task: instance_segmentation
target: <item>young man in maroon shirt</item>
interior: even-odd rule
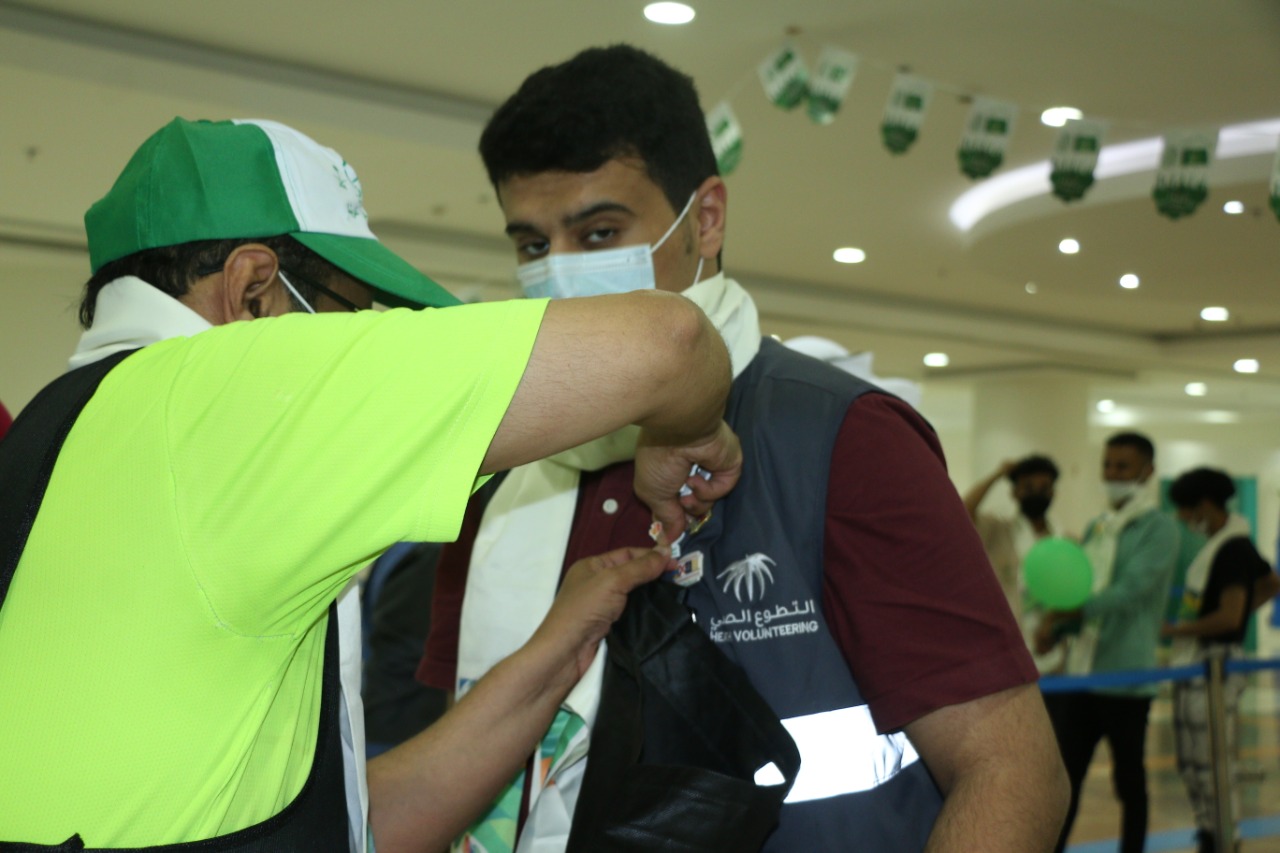
[[[1066,778],[1036,682],[1037,674],[963,505],[947,477],[941,447],[929,425],[906,404],[873,388],[850,403],[835,435],[824,507],[820,613],[881,734],[905,732],[941,792],[935,823],[919,832],[934,851],[1048,851],[1059,831],[1067,800]],[[683,294],[704,309],[725,338],[737,378],[764,348],[752,299],[720,269],[728,201],[691,80],[641,51],[619,46],[583,52],[567,63],[535,73],[491,119],[480,145],[516,251],[519,276],[528,296],[568,297],[647,286]],[[485,511],[473,506],[458,543],[447,547],[438,571],[431,632],[418,679],[452,692],[480,675],[473,662],[499,656],[491,642],[527,599],[517,597],[507,613],[472,590],[463,616],[463,598],[495,554],[547,563],[542,572],[554,575],[579,556],[648,541],[649,516],[632,494],[627,436],[620,435],[511,474]],[[848,850],[878,835],[874,826],[848,826]],[[753,570],[759,578],[789,570],[761,553]],[[786,666],[789,629],[769,634],[782,666]],[[720,567],[712,567],[701,583],[721,584]],[[802,768],[821,759],[801,746]],[[796,433],[791,440],[801,444],[814,437]],[[526,790],[521,816],[532,806]]]

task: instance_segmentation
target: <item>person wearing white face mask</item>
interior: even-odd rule
[[[652,258],[685,219],[696,198],[696,192],[691,194],[677,218],[652,246],[640,245],[593,251],[551,254],[517,267],[517,277],[527,298],[563,298],[602,295],[658,288]],[[700,256],[690,287],[700,281],[705,258]]]
[[[1072,611],[1049,611],[1037,635],[1037,651],[1043,655],[1069,634],[1075,635],[1067,655],[1066,673],[1074,675],[1153,668],[1156,662],[1156,649],[1178,551],[1178,530],[1170,517],[1160,511],[1154,467],[1155,447],[1145,435],[1124,431],[1107,440],[1103,462],[1103,485],[1109,509],[1087,525],[1083,545],[1093,567],[1093,594],[1083,607]],[[1106,737],[1112,755],[1114,789],[1122,804],[1121,853],[1142,853],[1149,818],[1145,765],[1145,737],[1151,702],[1157,687],[1151,683],[1127,687],[1101,688],[1045,696],[1072,786],[1071,806],[1056,849],[1063,851],[1073,824],[1083,781],[1098,742]]]
[[[743,491],[681,542],[683,571],[633,596],[624,619],[657,611],[654,601],[676,601],[677,637],[695,613],[700,665],[734,664],[752,694],[741,704],[714,701],[714,679],[677,678],[669,656],[628,668],[630,635],[617,631],[567,700],[541,749],[453,849],[544,853],[666,846],[687,851],[832,850],[1034,851],[1051,844],[1066,804],[1066,781],[1035,681],[1036,671],[946,469],[934,431],[910,406],[870,383],[763,336],[754,300],[721,266],[728,199],[692,80],[646,53],[618,45],[589,51],[535,73],[499,108],[481,136],[481,153],[500,204],[526,296],[562,298],[649,288],[679,293],[704,311],[728,345],[734,378],[728,416],[744,438]],[[511,472],[486,507],[472,506],[458,543],[445,549],[438,570],[431,631],[419,679],[460,694],[537,625],[572,554],[610,542],[647,543],[649,526],[627,485],[636,437],[625,431]],[[794,743],[800,765],[760,761],[741,774],[716,736],[751,739],[739,715],[747,705],[764,711],[750,720]],[[691,732],[707,736],[700,749],[677,750]],[[619,741],[660,731],[639,750]],[[635,681],[635,702],[614,701]],[[721,800],[720,780],[730,780],[736,789]]]
[[[1225,649],[1229,657],[1240,657],[1250,614],[1280,590],[1280,579],[1260,555],[1251,541],[1249,520],[1227,510],[1227,502],[1237,492],[1231,477],[1219,469],[1199,468],[1180,475],[1170,487],[1169,497],[1187,528],[1208,538],[1188,568],[1181,605],[1175,621],[1164,625],[1162,635],[1174,638],[1171,650],[1171,665],[1184,665],[1203,660],[1211,648]],[[1174,683],[1174,723],[1178,767],[1191,801],[1197,824],[1198,853],[1215,853],[1217,816],[1209,741],[1207,685],[1202,677]],[[1234,778],[1239,700],[1246,682],[1243,673],[1227,673],[1223,689],[1227,771]],[[1233,797],[1233,819],[1239,819],[1239,802]]]

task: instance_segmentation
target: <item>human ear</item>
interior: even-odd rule
[[[715,259],[721,251],[724,243],[727,209],[727,189],[722,179],[718,176],[713,176],[706,179],[696,191],[694,208],[700,256],[709,260]]]
[[[229,320],[247,320],[290,313],[291,305],[287,295],[279,283],[277,274],[279,267],[277,255],[266,245],[249,243],[238,247],[229,255],[224,267],[224,304]]]

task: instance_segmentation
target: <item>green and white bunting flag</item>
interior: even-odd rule
[[[1194,212],[1207,196],[1207,174],[1216,150],[1218,131],[1214,129],[1174,131],[1165,135],[1164,145],[1153,195],[1158,211],[1174,220]]]
[[[780,48],[760,63],[757,70],[764,90],[770,101],[781,108],[789,110],[793,109],[803,101],[807,92],[808,72],[802,57],[797,50],[788,45]]]
[[[720,175],[728,175],[736,169],[742,157],[743,144],[741,127],[728,102],[722,101],[706,115],[707,126]]]
[[[816,72],[808,87],[808,114],[814,122],[825,125],[831,123],[851,85],[856,73],[858,60],[856,54],[831,46],[825,46],[820,54]]]
[[[1270,188],[1270,205],[1277,218],[1280,218],[1280,148],[1278,148],[1276,157],[1273,166]]]
[[[1054,195],[1067,202],[1079,200],[1094,183],[1094,175],[1107,126],[1105,122],[1083,119],[1068,121],[1058,134],[1052,156],[1052,169],[1050,177]]]
[[[881,128],[883,143],[893,153],[898,154],[906,152],[916,140],[934,89],[932,82],[900,72],[894,80],[886,107]]]
[[[976,96],[969,115],[958,153],[962,173],[973,179],[985,178],[1001,165],[1012,133],[1017,112],[1016,104]]]

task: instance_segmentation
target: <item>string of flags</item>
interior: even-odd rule
[[[822,126],[834,122],[857,74],[861,58],[849,51],[829,44],[821,49],[812,75],[800,50],[789,42],[773,51],[758,64],[756,72],[766,97],[777,107],[790,113],[803,105],[811,121]],[[1158,212],[1174,220],[1193,214],[1208,196],[1207,178],[1217,147],[1218,129],[1176,129],[1163,134],[1163,148],[1152,195]],[[973,96],[957,151],[960,171],[974,181],[986,178],[1002,166],[1020,108],[1014,103],[984,96]],[[1065,203],[1082,199],[1095,182],[1094,174],[1110,123],[1093,118],[1069,119],[1058,133],[1051,152],[1050,191]],[[880,127],[883,146],[894,155],[906,154],[916,141],[939,84],[906,71],[897,72],[891,85]],[[726,97],[706,114],[714,152],[722,175],[736,170],[743,156],[743,130]],[[1270,180],[1270,207],[1280,219],[1280,153],[1278,149]]]

